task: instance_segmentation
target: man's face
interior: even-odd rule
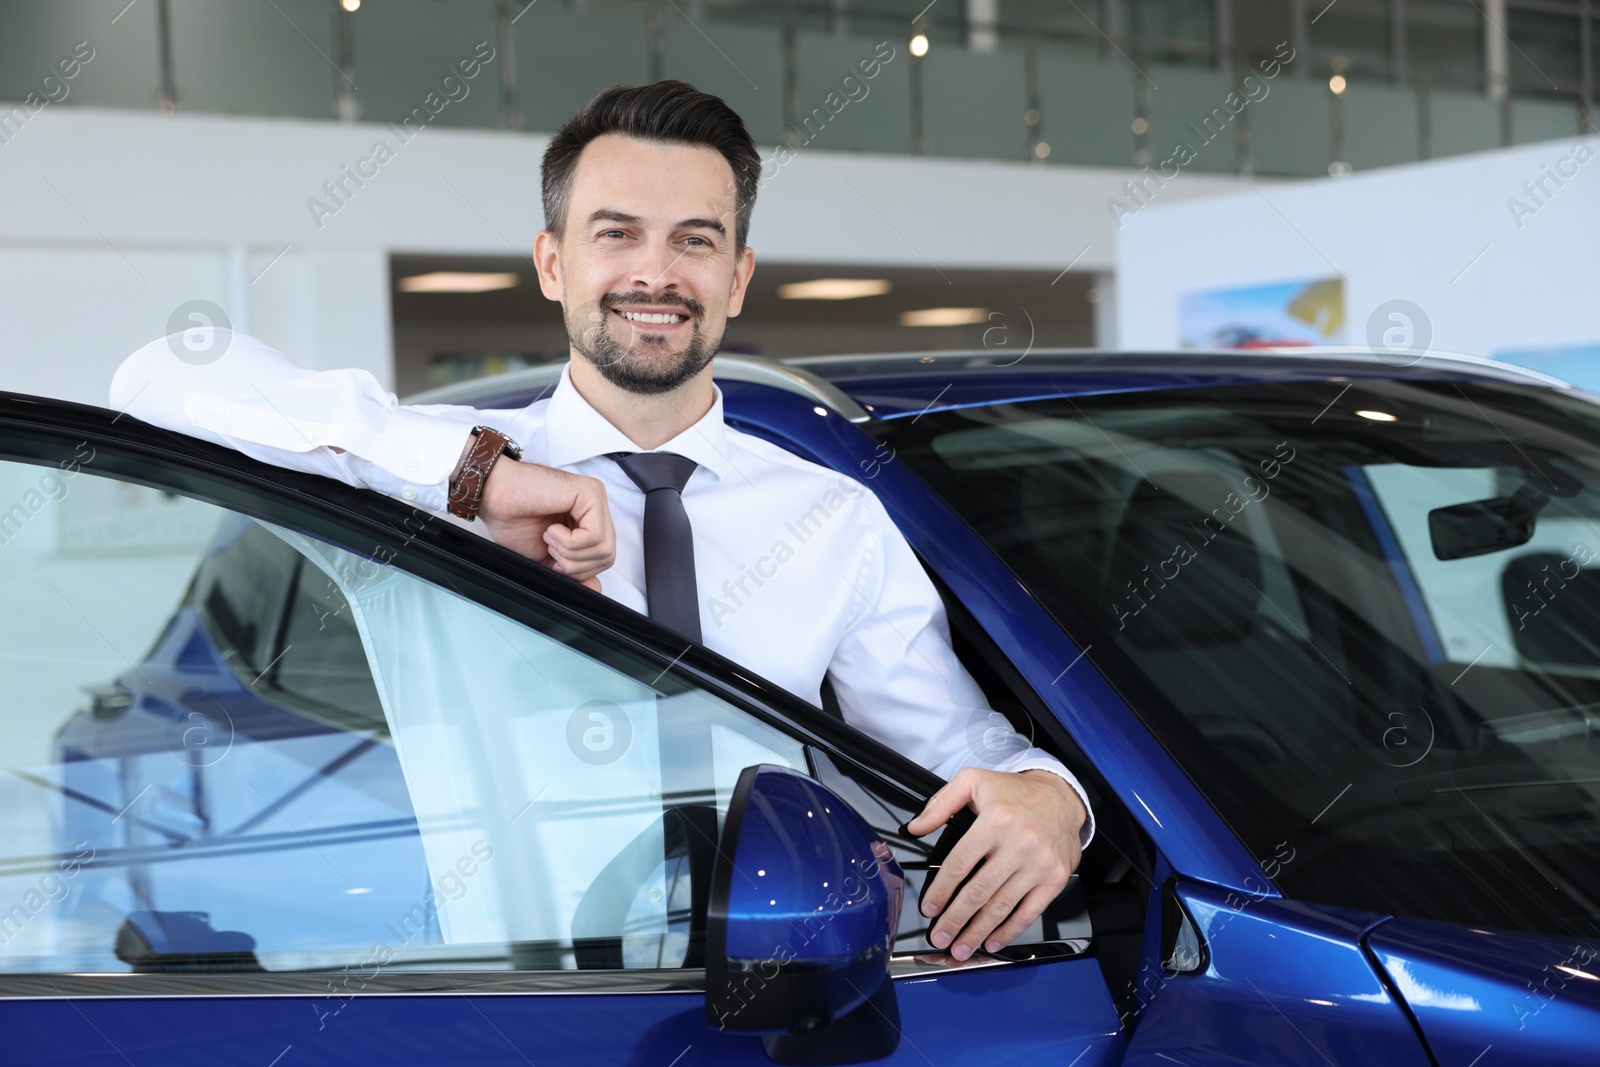
[[[611,383],[636,394],[655,394],[677,389],[705,368],[719,347],[728,318],[738,315],[753,266],[753,252],[734,253],[736,196],[732,168],[717,150],[709,148],[647,142],[606,134],[587,145],[578,159],[569,196],[564,238],[558,242],[542,231],[535,249],[544,295],[561,301],[570,345]]]

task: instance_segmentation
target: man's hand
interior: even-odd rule
[[[941,950],[955,941],[950,954],[965,961],[980,944],[990,953],[999,950],[1022,933],[1063,889],[1080,858],[1080,830],[1088,815],[1077,793],[1058,775],[1040,768],[1016,773],[963,768],[906,827],[916,837],[931,833],[970,803],[978,818],[950,853],[923,900],[924,915],[939,916],[930,939]],[[981,863],[980,869],[952,902],[951,897],[969,873]]]
[[[597,575],[611,567],[615,560],[615,535],[602,481],[531,463],[514,461],[506,457],[495,463],[485,486],[478,515],[494,540],[598,591],[601,587]]]

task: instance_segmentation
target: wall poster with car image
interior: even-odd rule
[[[1344,341],[1345,293],[1342,277],[1302,279],[1248,286],[1189,291],[1179,298],[1179,332],[1181,347],[1215,349],[1255,349],[1335,345]]]

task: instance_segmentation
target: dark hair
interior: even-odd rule
[[[612,86],[596,96],[561,127],[545,151],[542,163],[542,200],[546,227],[559,237],[564,234],[573,176],[581,151],[594,139],[607,133],[643,140],[714,148],[721,153],[733,169],[736,195],[735,249],[745,246],[761,173],[761,161],[754,143],[741,118],[723,100],[679,80],[663,80],[643,87]]]

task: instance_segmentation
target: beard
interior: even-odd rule
[[[638,395],[658,395],[678,389],[702,371],[714,357],[722,337],[708,338],[701,329],[705,308],[698,302],[669,291],[658,298],[629,294],[607,293],[598,301],[599,323],[575,323],[570,316],[566,324],[570,344],[611,384]],[[631,324],[632,336],[626,344],[612,333],[612,325],[628,321],[612,317],[612,310],[632,304],[681,308],[693,330],[682,352],[672,353],[667,335],[650,332],[649,324]]]

